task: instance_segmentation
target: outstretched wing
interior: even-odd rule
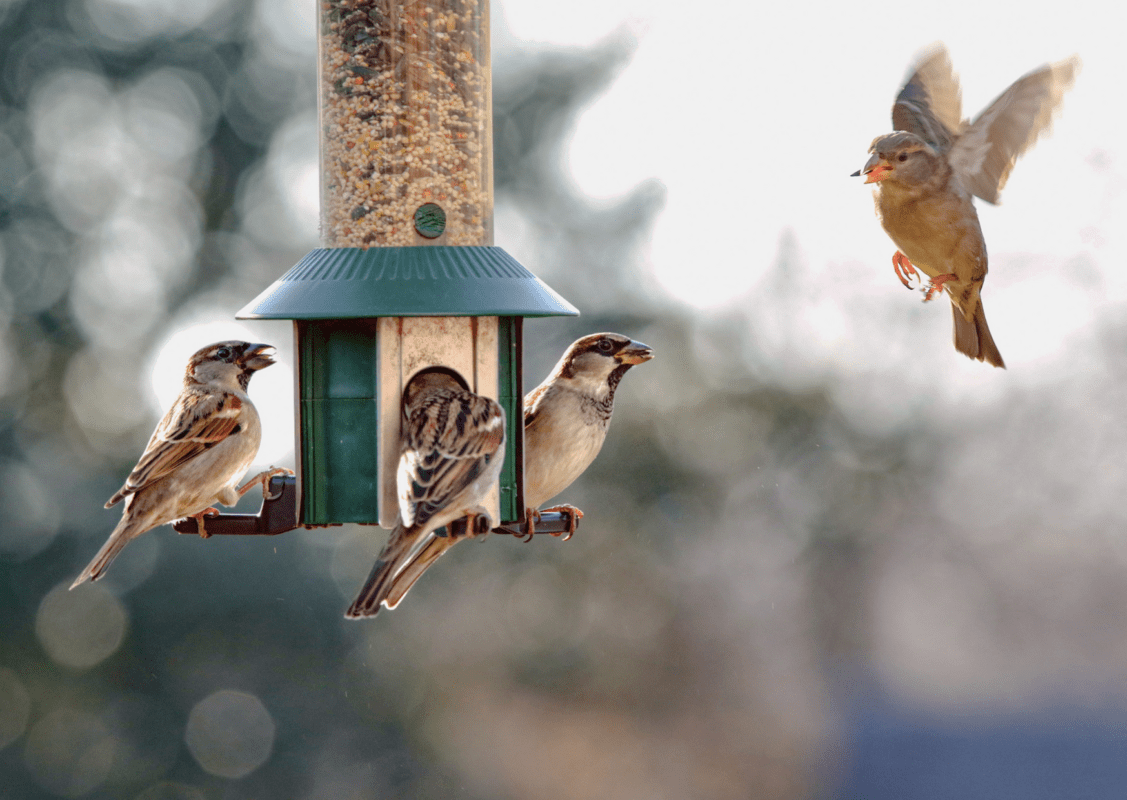
[[[975,195],[991,203],[997,203],[1015,162],[1041,135],[1049,130],[1064,93],[1073,84],[1081,62],[1074,57],[1065,61],[1045,66],[1022,77],[1001,94],[958,138],[949,155],[949,162],[965,187]]]
[[[913,133],[941,152],[945,152],[951,148],[965,124],[961,117],[961,94],[958,81],[953,72],[948,52],[942,44],[935,44],[925,52],[898,95],[892,110],[893,129]]]

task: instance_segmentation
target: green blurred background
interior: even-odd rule
[[[11,0],[0,3],[0,608],[0,796],[15,798],[602,798],[946,797],[941,777],[1012,771],[991,797],[1015,797],[1030,765],[1087,764],[1076,779],[1123,787],[1120,684],[1127,669],[1122,488],[1124,323],[1105,316],[1083,382],[1061,373],[985,391],[989,402],[919,392],[927,360],[951,360],[944,327],[925,359],[912,352],[911,337],[947,311],[875,300],[851,308],[857,331],[890,325],[884,367],[855,352],[849,369],[817,369],[804,362],[801,319],[816,291],[798,241],[784,232],[769,277],[739,309],[699,314],[652,287],[644,254],[666,191],[654,180],[611,202],[584,199],[566,173],[566,148],[577,114],[613,82],[635,48],[626,34],[589,48],[545,48],[494,32],[494,85],[497,240],[583,311],[582,317],[526,324],[526,388],[536,385],[573,338],[597,330],[622,331],[655,347],[657,358],[626,376],[604,453],[563,498],[588,513],[572,541],[495,539],[457,548],[425,577],[400,609],[360,624],[341,617],[382,543],[382,534],[355,525],[254,540],[181,537],[164,527],[131,544],[103,582],[65,592],[119,518],[101,507],[133,465],[161,411],[150,387],[155,357],[178,331],[227,319],[317,244],[315,48],[311,1]],[[287,406],[290,379],[281,364],[251,383],[256,402]],[[249,324],[288,358],[287,326]],[[290,428],[268,420],[267,433],[285,465]],[[904,389],[872,400],[870,382]],[[215,336],[177,349],[175,371],[190,352]],[[971,750],[997,761],[959,762]]]

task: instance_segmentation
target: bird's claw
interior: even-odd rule
[[[546,512],[555,512],[565,514],[568,520],[568,528],[566,532],[555,532],[550,535],[557,537],[563,536],[562,541],[567,541],[573,536],[577,529],[579,520],[583,518],[584,514],[579,508],[568,504],[565,504],[542,510]]]
[[[281,497],[284,492],[269,493],[269,483],[272,478],[279,475],[294,476],[295,473],[291,470],[286,468],[272,468],[267,471],[262,483],[264,501],[268,500],[272,501]]]
[[[208,508],[190,517],[196,520],[198,535],[204,539],[209,538],[213,535],[206,531],[204,520],[205,517],[209,517],[214,518],[219,516],[221,512],[215,507]]]
[[[929,286],[924,291],[925,295],[922,302],[927,302],[933,299],[937,292],[941,292],[947,282],[957,279],[956,274],[942,274],[931,279]]]
[[[240,497],[244,495],[252,487],[257,484],[261,484],[264,501],[275,500],[281,496],[281,492],[274,494],[270,493],[269,488],[269,483],[272,478],[278,475],[294,475],[293,471],[286,468],[278,468],[272,467],[255,476],[237,491]]]
[[[892,257],[893,266],[897,276],[905,287],[911,289],[913,288],[911,284],[909,276],[914,276],[918,283],[922,284],[922,279],[918,271],[914,266],[902,252],[898,250]]]
[[[535,534],[535,526],[541,519],[539,510],[534,509],[526,509],[526,535],[521,539],[525,543],[531,542]]]

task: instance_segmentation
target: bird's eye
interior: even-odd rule
[[[225,360],[231,357],[231,349],[227,347],[220,347],[216,352],[216,356],[220,359]]]
[[[903,153],[899,154],[898,159],[900,162],[904,162],[908,159],[908,154],[906,153]]]
[[[613,344],[608,340],[599,340],[597,347],[599,351],[604,353],[608,353],[612,352],[613,348]]]

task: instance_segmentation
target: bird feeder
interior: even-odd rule
[[[238,313],[238,318],[294,320],[297,478],[274,479],[279,502],[296,505],[295,513],[278,513],[279,525],[317,526],[356,523],[394,527],[398,512],[396,479],[403,391],[414,374],[436,367],[455,371],[472,391],[494,398],[506,411],[507,431],[504,469],[485,507],[501,525],[523,523],[522,319],[575,314],[579,311],[493,243],[492,143],[488,0],[329,0],[319,4],[320,221],[322,244]],[[239,533],[276,533],[269,524],[243,521]],[[211,534],[225,531],[223,515],[206,525]]]

